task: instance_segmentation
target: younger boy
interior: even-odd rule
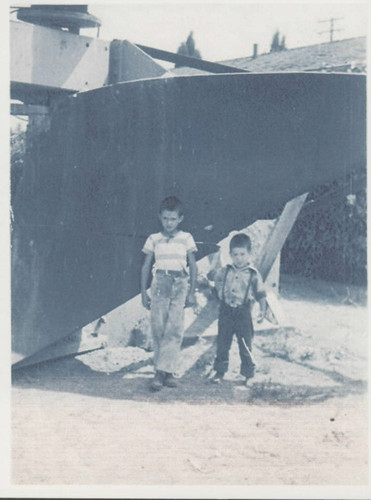
[[[251,308],[255,300],[259,302],[260,310],[258,321],[262,321],[266,312],[266,293],[263,288],[261,277],[256,269],[250,265],[251,242],[250,237],[243,233],[238,233],[231,238],[230,245],[230,255],[233,263],[216,271],[210,271],[208,277],[215,282],[217,293],[220,300],[220,306],[218,323],[217,350],[214,366],[216,373],[212,379],[213,383],[220,383],[228,369],[229,359],[229,353],[234,333],[237,337],[241,364],[240,372],[246,379],[245,383],[254,376],[255,364],[251,356],[252,342],[254,333],[251,315]]]
[[[151,310],[151,327],[154,346],[154,357],[155,375],[151,385],[151,390],[158,391],[164,386],[176,387],[176,381],[173,374],[176,370],[178,358],[183,337],[184,321],[184,306],[195,304],[195,289],[197,269],[195,258],[196,247],[192,234],[177,229],[183,219],[182,204],[176,197],[171,196],[163,200],[160,206],[159,218],[163,228],[161,232],[149,235],[142,250],[146,254],[141,274],[141,293],[143,306]],[[153,260],[154,260],[153,277],[151,288],[151,297],[149,297],[146,290]],[[189,275],[188,277],[187,261],[189,266]]]

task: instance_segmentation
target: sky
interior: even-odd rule
[[[165,50],[176,52],[181,42],[185,41],[190,31],[194,31],[194,39],[203,59],[214,61],[251,56],[253,52],[253,44],[258,43],[258,53],[269,52],[272,37],[276,30],[286,37],[287,49],[329,41],[329,33],[318,34],[322,31],[329,31],[330,22],[318,22],[335,18],[339,18],[334,24],[334,28],[340,30],[334,32],[334,40],[366,35],[367,31],[367,2],[353,3],[345,2],[322,3],[318,2],[302,3],[292,2],[260,3],[245,1],[240,2],[196,1],[180,2],[150,1],[136,1],[135,3],[123,1],[104,5],[96,3],[89,3],[89,11],[101,20],[100,38],[110,40],[114,38],[127,39],[131,42],[151,46]]]

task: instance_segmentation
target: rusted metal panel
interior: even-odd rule
[[[183,228],[192,232],[197,241],[214,243],[222,239],[231,229],[243,227],[279,208],[288,200],[365,165],[365,79],[363,75],[301,74],[238,74],[151,79],[114,85],[66,98],[51,115],[51,126],[28,153],[27,164],[12,200],[14,217],[12,236],[12,295],[13,349],[24,357],[92,322],[138,293],[142,246],[147,235],[159,229],[157,210],[162,198],[173,193],[185,202],[186,213]],[[211,247],[199,244],[200,257]]]

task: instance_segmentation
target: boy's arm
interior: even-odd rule
[[[195,253],[192,251],[187,253],[190,276],[190,286],[187,297],[186,301],[186,305],[192,306],[192,305],[196,304],[195,294],[195,290],[197,274],[197,266],[195,257]]]
[[[141,291],[142,303],[145,308],[149,310],[151,303],[150,298],[147,292],[147,286],[151,270],[153,257],[153,253],[149,253],[145,255],[145,259],[141,271]]]

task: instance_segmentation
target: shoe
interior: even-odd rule
[[[248,386],[249,382],[254,377],[252,376],[248,377],[246,377],[244,382],[242,383],[246,386]]]
[[[156,370],[155,375],[151,383],[150,387],[152,391],[158,391],[162,389],[163,384],[164,376],[163,372],[159,371],[157,371]]]
[[[163,385],[168,387],[173,388],[177,387],[177,382],[175,378],[172,373],[166,373],[163,381]]]
[[[212,383],[216,384],[220,384],[222,382],[223,378],[224,375],[220,373],[217,372],[213,377],[211,380]]]

